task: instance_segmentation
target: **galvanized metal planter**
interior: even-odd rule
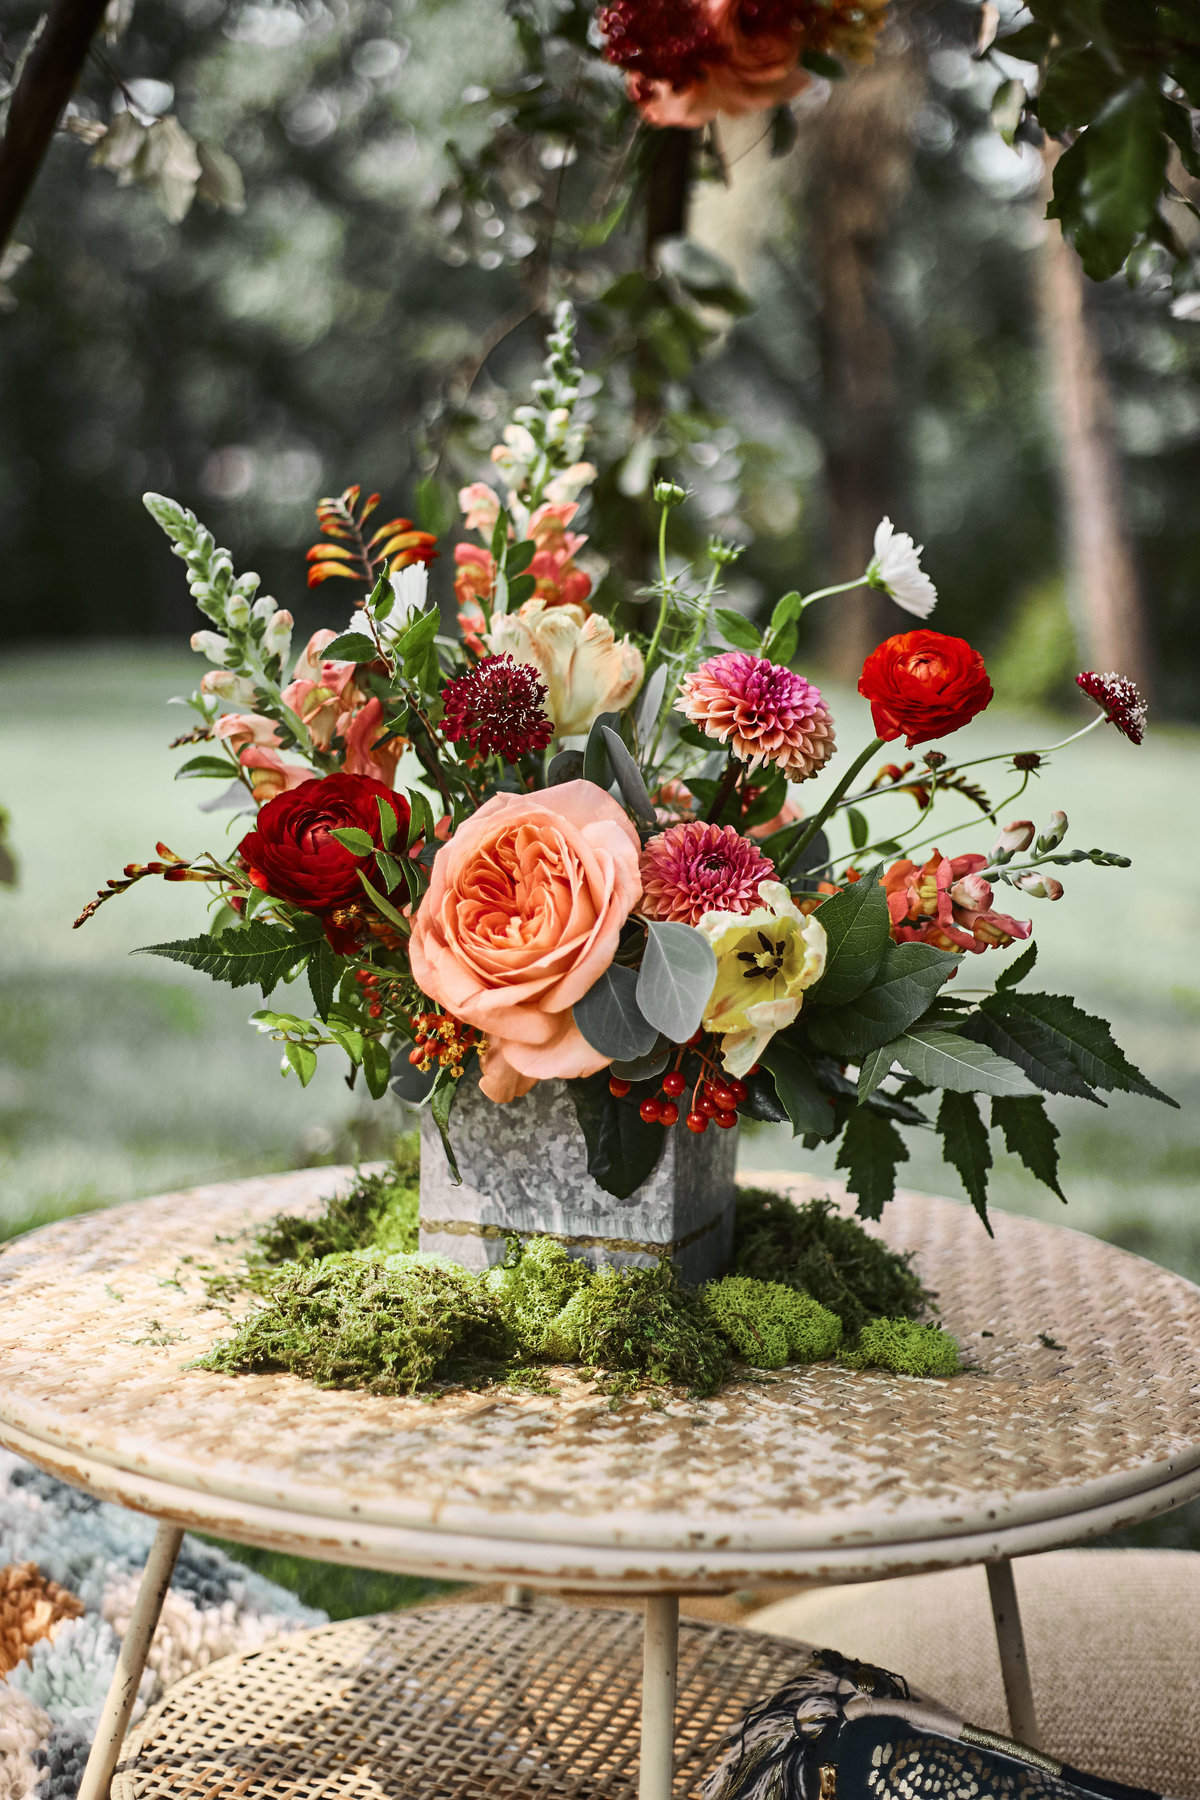
[[[504,1260],[507,1235],[552,1235],[593,1266],[651,1266],[665,1250],[686,1281],[699,1282],[724,1272],[731,1252],[737,1131],[711,1129],[700,1137],[678,1126],[664,1132],[664,1152],[650,1179],[623,1201],[602,1190],[587,1172],[586,1146],[566,1083],[544,1080],[524,1098],[500,1106],[483,1097],[473,1077],[466,1077],[452,1114],[451,1135],[463,1182],[455,1186],[436,1126],[426,1112],[421,1125],[420,1249],[444,1254],[467,1268],[480,1269]]]

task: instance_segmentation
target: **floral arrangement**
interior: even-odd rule
[[[570,310],[561,308],[532,404],[518,408],[492,455],[498,487],[475,481],[460,493],[469,538],[454,549],[458,632],[448,631],[427,587],[438,545],[404,518],[368,531],[379,499],[354,488],[318,507],[323,539],[309,554],[309,584],[349,579],[361,590],[346,629],[317,631],[288,672],[292,620],[181,505],[151,494],[145,502],[185,564],[193,596],[211,624],[191,640],[212,665],[188,703],[198,717],[179,778],[221,780],[251,822],[230,850],[132,864],[82,914],[146,876],[207,885],[214,909],[210,933],[150,949],[237,986],[257,983],[265,999],[304,975],[312,1008],[258,1010],[256,1026],[283,1046],[283,1070],[308,1083],[325,1048],[343,1052],[371,1092],[431,1107],[453,1165],[452,1105],[469,1068],[492,1101],[508,1104],[547,1078],[570,1082],[596,1181],[624,1197],[652,1172],[668,1130],[731,1130],[740,1117],[788,1123],[807,1145],[834,1138],[862,1215],[878,1217],[906,1154],[901,1128],[932,1126],[985,1221],[990,1123],[1035,1175],[1058,1193],[1056,1134],[1043,1098],[1126,1089],[1166,1100],[1122,1054],[1106,1025],[1067,997],[1027,991],[1036,947],[1005,957],[990,991],[955,982],[962,962],[1030,939],[1031,922],[999,908],[997,896],[1057,902],[1064,864],[1126,865],[1115,852],[1064,848],[1067,817],[1010,818],[1050,750],[964,757],[933,746],[963,730],[993,698],[984,662],[971,645],[926,626],[937,596],[912,540],[884,520],[860,580],[778,599],[764,630],[719,600],[738,547],[712,539],[701,574],[671,565],[670,515],[686,494],[660,482],[659,577],[643,597],[647,626],[626,632],[599,608],[577,523],[595,468],[583,459],[588,424]],[[839,749],[827,699],[791,665],[808,607],[863,585],[881,590],[920,623],[878,645],[861,670],[876,736],[853,755]],[[1138,744],[1145,710],[1128,681],[1089,672],[1078,677],[1097,714],[1055,752],[1107,722]],[[943,846],[966,826],[930,822],[946,795],[972,804],[991,847],[949,855]],[[844,770],[807,816],[794,793],[831,764]],[[987,763],[1013,784],[995,804],[975,778]],[[899,739],[922,760],[886,760]]]

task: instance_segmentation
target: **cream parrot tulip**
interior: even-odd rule
[[[729,1074],[741,1078],[754,1065],[775,1033],[793,1023],[800,1010],[804,991],[822,977],[826,958],[826,933],[818,918],[801,913],[783,883],[763,881],[758,891],[761,904],[749,913],[707,912],[695,926],[712,946],[719,971],[702,1020],[704,1029],[722,1036],[722,1063]]]
[[[494,619],[486,641],[492,655],[508,655],[537,669],[548,688],[547,711],[558,737],[586,734],[600,713],[621,711],[630,704],[642,684],[644,669],[642,654],[628,638],[617,641],[609,621],[574,604],[549,605],[542,599],[530,599],[517,612]]]

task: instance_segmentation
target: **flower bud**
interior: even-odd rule
[[[1068,818],[1064,811],[1058,810],[1051,814],[1044,831],[1037,841],[1038,853],[1044,853],[1057,847],[1065,837],[1068,827]]]
[[[286,656],[290,646],[293,623],[293,616],[287,610],[278,610],[269,618],[263,637],[263,651],[268,656]]]
[[[225,666],[228,661],[228,656],[231,646],[227,638],[216,632],[202,630],[193,634],[190,640],[191,647],[195,652],[206,655],[210,661],[219,666]]]
[[[225,616],[227,626],[233,629],[244,629],[251,619],[251,605],[244,595],[235,592],[227,603]]]
[[[687,499],[687,490],[675,483],[665,480],[661,480],[654,483],[653,494],[654,501],[658,504],[665,506],[676,506],[681,504]]]
[[[1062,883],[1038,870],[1031,870],[1013,877],[1013,885],[1033,898],[1041,898],[1053,901],[1060,899],[1064,891]]]
[[[1034,840],[1035,828],[1031,820],[1016,820],[1003,827],[996,840],[992,850],[992,860],[996,863],[1005,863],[1016,853],[1028,849]]]
[[[949,897],[954,905],[973,911],[985,911],[991,906],[993,895],[991,885],[978,873],[967,875],[954,883],[949,890]]]
[[[255,601],[252,609],[254,618],[262,620],[269,619],[278,609],[278,604],[270,595],[264,595]]]
[[[257,699],[257,690],[252,680],[227,670],[211,670],[203,676],[200,686],[201,692],[240,707],[254,706]]]

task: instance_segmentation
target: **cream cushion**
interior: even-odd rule
[[[1043,1750],[1080,1769],[1190,1800],[1200,1795],[1200,1554],[1182,1551],[1078,1549],[1032,1556],[1015,1561],[1014,1572]],[[1008,1722],[984,1568],[978,1567],[816,1590],[776,1602],[743,1619],[747,1627],[830,1648],[892,1670],[980,1727],[1007,1732]]]

